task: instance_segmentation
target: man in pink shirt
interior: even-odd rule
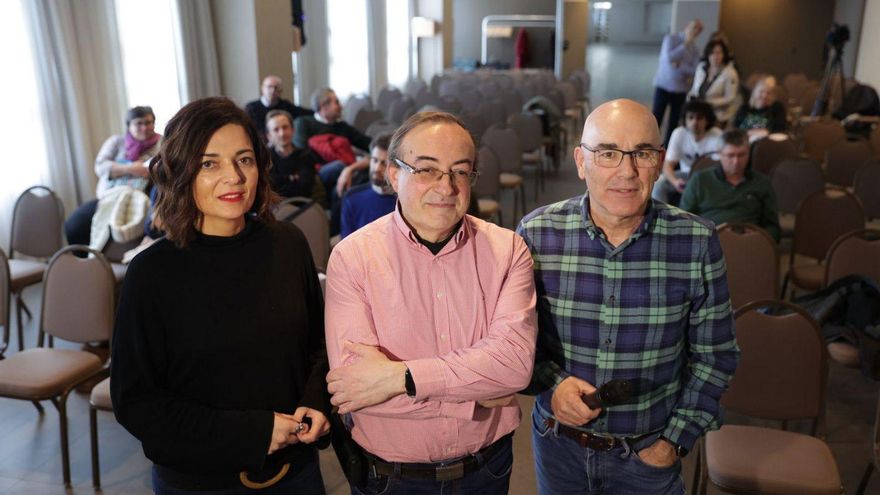
[[[440,493],[453,488],[456,493],[507,494],[512,460],[512,434],[520,422],[520,411],[513,394],[528,385],[533,367],[536,334],[535,295],[531,256],[523,240],[514,233],[465,214],[476,177],[475,142],[463,125],[451,114],[424,111],[411,117],[394,133],[389,150],[388,180],[400,198],[396,210],[346,237],[332,252],[327,273],[325,327],[331,370],[327,377],[328,389],[341,414],[351,413],[351,435],[367,458],[367,479],[352,488],[353,493]]]

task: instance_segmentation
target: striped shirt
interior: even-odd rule
[[[636,392],[629,404],[606,408],[599,417],[581,428],[592,433],[628,437],[657,432],[688,450],[705,431],[720,427],[719,401],[735,370],[739,353],[735,339],[724,263],[718,237],[711,223],[663,203],[650,201],[642,223],[628,239],[614,248],[588,215],[588,194],[540,208],[523,219],[518,229],[533,254],[536,281],[539,329],[534,372],[531,388],[537,394],[537,406],[551,413],[551,397],[557,383],[572,375],[598,386],[616,378],[632,380]]]

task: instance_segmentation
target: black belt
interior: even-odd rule
[[[460,479],[475,471],[479,470],[482,466],[505,448],[511,445],[513,433],[509,433],[490,445],[482,449],[476,454],[472,454],[452,462],[442,463],[403,463],[387,462],[365,451],[368,469],[374,470],[376,475],[389,476],[398,476],[404,479],[438,481],[450,481]]]
[[[245,486],[252,487],[246,483],[256,486],[270,486],[293,474],[300,472],[302,468],[312,462],[317,462],[317,452],[313,446],[296,445],[286,448],[271,457],[271,463],[258,473],[223,473],[207,474],[189,473],[157,464],[155,464],[156,473],[161,480],[176,488],[192,491],[212,491]]]
[[[655,434],[651,433],[635,437],[621,438],[609,436],[599,435],[583,431],[558,423],[558,432],[563,435],[573,439],[582,447],[598,451],[609,451],[625,442],[633,443]],[[557,425],[557,421],[551,417],[544,420],[546,426],[552,429]]]

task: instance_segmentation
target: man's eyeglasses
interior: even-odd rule
[[[594,149],[583,143],[579,143],[582,148],[593,153],[595,163],[599,166],[605,168],[617,168],[623,160],[624,156],[630,155],[638,168],[652,168],[658,166],[663,149],[647,148],[642,148],[630,151],[625,151],[612,148],[604,148]]]
[[[410,173],[417,182],[424,185],[428,185],[440,181],[444,176],[448,175],[452,178],[454,183],[459,186],[463,186],[468,185],[473,186],[476,182],[480,172],[467,170],[453,170],[448,172],[444,172],[434,167],[416,168],[404,162],[398,158],[392,159],[396,164]]]

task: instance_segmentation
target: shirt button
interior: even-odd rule
[[[610,345],[612,342],[612,340],[610,339],[606,339],[605,342],[606,345]]]
[[[615,296],[613,295],[611,295],[608,300],[608,302],[613,304],[615,301]]]
[[[442,341],[446,341],[447,339],[447,338],[446,334],[441,334],[440,338]]]
[[[440,299],[443,297],[443,293],[442,291],[438,291],[436,295],[437,298]]]

